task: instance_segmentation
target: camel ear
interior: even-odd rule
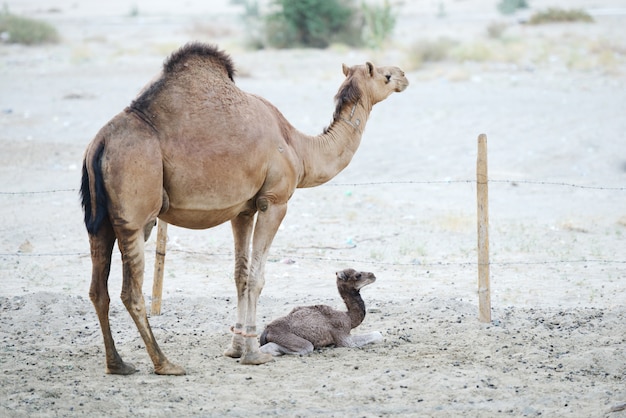
[[[342,70],[345,76],[347,77],[349,73],[349,68],[344,62],[342,65]]]
[[[372,63],[368,61],[367,63],[366,61],[366,66],[370,76],[374,77],[374,72],[375,68],[373,64]]]
[[[344,272],[345,271],[340,271],[335,273],[338,279],[343,280],[345,281],[347,278]]]

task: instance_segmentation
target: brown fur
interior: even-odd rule
[[[215,46],[196,42],[192,42],[184,46],[170,55],[163,65],[165,74],[176,72],[183,69],[187,61],[192,57],[198,57],[204,60],[209,61],[206,65],[213,65],[217,67],[222,67],[226,72],[229,78],[234,82],[235,67],[229,55],[219,49]]]
[[[103,127],[89,145],[85,153],[81,191],[92,256],[92,277],[90,296],[99,318],[106,350],[106,369],[108,373],[126,374],[134,372],[134,367],[122,361],[115,348],[108,319],[109,297],[107,285],[112,249],[117,240],[123,263],[123,288],[121,296],[145,343],[158,374],[183,374],[184,370],[168,361],[156,342],[148,322],[142,291],[144,268],[144,240],[157,217],[177,226],[196,229],[210,228],[230,220],[235,242],[235,276],[238,300],[237,318],[232,344],[225,354],[232,357],[241,357],[241,364],[258,364],[271,360],[271,356],[260,352],[256,335],[256,315],[257,301],[264,283],[264,264],[274,236],[287,210],[287,203],[297,187],[312,187],[328,181],[347,166],[359,145],[362,133],[373,105],[395,92],[403,91],[408,84],[403,72],[395,67],[375,67],[370,64],[342,68],[348,80],[340,92],[333,122],[326,132],[315,137],[304,135],[291,126],[277,109],[264,99],[241,91],[233,81],[234,67],[227,54],[212,46],[195,43],[184,46],[168,58],[160,75],[142,91],[132,104]]]

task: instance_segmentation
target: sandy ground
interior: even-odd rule
[[[626,44],[623,37],[626,13],[620,1],[560,1],[565,5],[589,7],[597,22],[534,28],[513,25],[511,51],[529,59],[452,62],[411,67],[411,49],[417,39],[451,35],[473,46],[485,41],[485,27],[501,18],[491,1],[445,1],[446,16],[438,19],[438,2],[406,2],[393,44],[381,52],[334,47],[325,51],[247,51],[242,45],[241,10],[225,1],[184,3],[107,1],[88,7],[73,1],[31,1],[7,2],[11,11],[52,21],[64,38],[59,45],[32,47],[0,44],[0,366],[0,416],[316,416],[626,416],[626,261],[623,248],[626,229]],[[231,230],[227,224],[206,232],[170,228],[161,316],[150,318],[157,339],[170,359],[188,369],[185,377],[157,377],[139,336],[119,299],[121,267],[116,253],[110,283],[114,337],[122,356],[140,369],[131,377],[105,376],[102,337],[88,294],[91,264],[77,193],[83,149],[103,124],[128,104],[172,50],[193,38],[216,43],[229,51],[238,67],[240,88],[269,98],[302,132],[317,133],[330,121],[334,95],[341,81],[341,63],[356,64],[367,60],[406,67],[411,87],[375,107],[354,162],[327,186],[297,191],[272,248],[258,314],[261,326],[297,305],[321,303],[342,307],[334,285],[334,272],[347,266],[375,272],[379,280],[362,291],[369,313],[357,332],[381,331],[384,342],[359,349],[325,349],[304,357],[283,357],[270,364],[250,368],[222,355],[235,314]],[[476,137],[484,131],[489,139],[492,322],[479,323],[476,278]],[[147,244],[146,300],[150,302],[155,236]],[[530,4],[539,8],[560,3],[539,0]]]

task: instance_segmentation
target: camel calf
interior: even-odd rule
[[[350,335],[350,330],[361,324],[366,314],[365,305],[360,294],[360,289],[376,280],[375,274],[368,272],[359,272],[352,269],[346,269],[336,273],[338,290],[347,308],[347,312],[339,311],[327,305],[317,305],[294,308],[288,315],[277,319],[268,324],[260,338],[260,351],[277,356],[284,354],[296,354],[303,355],[311,353],[314,349],[332,345],[339,347],[358,347],[383,340],[379,331],[360,335]]]

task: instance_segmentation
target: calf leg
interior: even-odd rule
[[[381,333],[376,331],[365,334],[355,335],[350,335],[346,342],[346,347],[360,347],[368,344],[373,343],[379,342],[383,340],[383,337]]]
[[[260,351],[274,356],[278,356],[283,354],[300,355],[305,355],[310,353],[314,350],[314,346],[311,342],[292,333],[285,333],[268,331],[267,338],[270,342],[260,347]]]

